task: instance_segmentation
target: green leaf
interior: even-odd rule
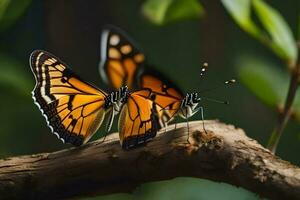
[[[297,57],[297,49],[296,42],[294,38],[291,30],[288,24],[287,23],[278,11],[271,7],[263,1],[261,0],[252,0],[254,9],[261,22],[266,30],[270,35],[272,39],[273,43],[272,42],[271,48],[282,58],[288,61],[295,62]]]
[[[296,42],[293,36],[292,32],[290,28],[284,19],[278,11],[271,7],[262,0],[221,0],[221,1],[226,9],[230,14],[238,25],[244,30],[251,35],[270,48],[277,55],[281,58],[293,64],[296,60],[297,54],[297,49]],[[266,35],[259,27],[251,17],[251,13],[252,9],[254,11],[263,27],[269,35]]]
[[[297,32],[298,30],[298,35],[297,39],[300,40],[300,11],[299,9],[298,20],[298,29]],[[300,4],[300,3],[299,2],[299,4]]]
[[[256,57],[244,56],[239,58],[236,64],[238,68],[239,77],[242,83],[256,96],[263,102],[275,110],[277,110],[279,105],[282,109],[283,108],[286,98],[289,86],[290,80],[289,74],[285,71],[281,70],[280,67],[275,64],[272,64],[265,61]],[[300,122],[300,89],[298,89],[291,110],[296,121]]]
[[[30,94],[30,92],[32,88],[33,82],[32,84],[31,78],[29,78],[24,70],[25,66],[20,63],[14,59],[10,57],[0,54],[0,88],[5,89],[9,92],[13,92],[20,95],[25,96],[31,95]],[[29,65],[28,68],[29,70]]]
[[[118,193],[116,194],[106,195],[91,197],[86,197],[88,198],[84,197],[77,200],[133,200],[135,199],[133,195],[132,194],[124,193]]]
[[[258,200],[259,198],[257,195],[247,190],[229,184],[223,183],[214,182],[209,180],[194,178],[190,178],[180,177],[172,180],[148,183],[143,185],[134,192],[135,197],[138,199],[150,200],[155,199],[161,199],[159,200],[168,199],[210,199],[212,200],[217,199],[228,200],[237,199],[241,199]]]
[[[196,0],[147,0],[143,5],[142,10],[144,15],[153,23],[157,25],[163,25],[172,22],[188,19],[192,19],[199,18],[204,14],[204,10],[202,5]]]
[[[277,109],[277,106],[283,103],[285,99],[288,90],[289,78],[287,73],[283,71],[278,67],[257,58],[252,57],[248,56],[249,57],[242,57],[238,60],[237,65],[238,67],[239,77],[244,85],[255,95],[266,104],[270,106],[275,109]]]
[[[298,133],[298,138],[300,141],[300,133]]]
[[[116,194],[96,197],[88,198],[83,198],[79,200],[135,200],[139,199],[146,200],[167,200],[171,199],[178,200],[184,199],[195,200],[204,200],[202,199],[217,200],[221,199],[224,200],[240,199],[249,200],[264,200],[254,193],[240,187],[237,187],[226,183],[218,182],[214,182],[209,180],[194,178],[179,177],[171,180],[163,181],[159,181],[143,184],[134,191],[133,193],[125,195],[126,194]]]
[[[3,17],[6,10],[9,4],[9,1],[11,0],[1,0],[0,3],[0,19]]]
[[[222,3],[226,9],[238,25],[244,30],[252,35],[256,37],[260,37],[260,31],[253,22],[251,18],[251,0],[221,0]]]
[[[31,2],[31,0],[24,0],[20,1],[16,0],[0,0],[0,31],[4,31],[16,22],[19,17],[23,14],[30,4]]]
[[[272,64],[265,61],[256,57],[256,58],[249,56],[248,57],[244,56],[244,57],[239,58],[236,64],[239,68],[238,69],[239,77],[242,83],[256,96],[264,103],[271,107],[272,109],[277,110],[279,106],[283,108],[287,94],[290,81],[289,74],[285,71],[281,70],[280,67],[275,64]],[[293,105],[291,110],[294,116],[294,119],[300,122],[300,90],[298,89]]]

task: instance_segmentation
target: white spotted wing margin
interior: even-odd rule
[[[32,95],[34,102],[39,108],[46,120],[47,124],[55,135],[65,143],[70,143],[76,146],[78,146],[88,141],[102,124],[106,112],[105,101],[107,94],[103,91],[82,80],[69,69],[66,65],[53,55],[45,51],[37,50],[30,55],[30,66],[36,80],[36,84],[32,93]]]

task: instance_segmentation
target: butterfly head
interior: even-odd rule
[[[195,104],[196,103],[198,103],[202,100],[200,99],[202,98],[198,97],[198,93],[191,93],[192,98],[191,96],[192,100],[190,101]]]
[[[128,87],[127,86],[123,86],[117,91],[111,92],[106,98],[106,103],[105,107],[107,108],[111,108],[112,107],[115,112],[118,113],[120,112],[122,106],[127,100],[129,93]]]
[[[182,106],[185,107],[189,107],[187,106],[193,107],[197,105],[201,100],[201,99],[202,98],[198,97],[198,93],[194,93],[196,92],[192,93],[187,93],[187,94],[182,101]]]

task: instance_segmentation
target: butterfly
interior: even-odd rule
[[[115,116],[120,112],[119,123],[119,134],[121,146],[126,149],[136,145],[147,141],[155,136],[158,128],[157,126],[158,120],[156,106],[150,98],[151,93],[151,89],[143,89],[130,93],[127,86],[125,85],[110,93],[96,87],[91,84],[84,81],[78,76],[65,64],[53,55],[45,51],[37,50],[30,55],[30,66],[35,77],[36,83],[32,95],[35,103],[39,108],[46,119],[47,124],[53,133],[65,143],[70,143],[76,146],[84,144],[92,137],[102,124],[106,114],[108,117],[107,131],[109,131]]]
[[[101,77],[107,84],[116,89],[125,85],[128,85],[130,89],[148,88],[152,91],[151,98],[154,101],[158,108],[158,114],[161,126],[165,127],[176,115],[186,119],[188,128],[189,130],[188,119],[200,110],[202,120],[204,120],[203,111],[203,107],[198,105],[201,99],[197,93],[187,93],[185,96],[181,90],[170,80],[161,73],[151,67],[147,62],[144,54],[126,34],[125,32],[118,28],[113,26],[107,26],[103,31],[101,37],[101,51],[99,69]],[[207,67],[206,62],[201,69],[200,75],[203,76]],[[235,82],[235,79],[224,82],[227,84]]]
[[[144,54],[124,32],[120,29],[112,26],[109,26],[103,30],[101,38],[101,54],[99,68],[100,74],[103,80],[114,89],[127,85],[132,89],[148,88],[152,91],[151,96],[152,100],[157,104],[159,113],[158,112],[161,126],[165,126],[174,116],[178,115],[187,119],[197,112],[201,108],[196,108],[201,99],[200,99],[196,93],[187,94],[184,96],[182,91],[171,81],[159,72],[150,68],[146,61]]]

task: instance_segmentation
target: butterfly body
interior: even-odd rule
[[[128,97],[129,93],[128,88],[127,86],[122,86],[118,91],[114,91],[107,95],[105,99],[105,109],[108,110],[109,117],[107,119],[106,131],[107,133],[111,130],[112,124],[113,126],[114,117],[119,114],[123,105],[126,101]]]
[[[201,98],[199,98],[197,93],[187,93],[187,94],[183,99],[181,102],[180,109],[179,107],[178,114],[179,116],[185,119],[189,118],[199,111],[198,105],[201,100]]]
[[[110,93],[110,94],[106,96],[105,101],[105,108],[113,107],[114,110],[119,113],[121,109],[123,103],[127,100],[129,94],[128,87],[126,86],[122,86],[118,91],[114,91]]]

